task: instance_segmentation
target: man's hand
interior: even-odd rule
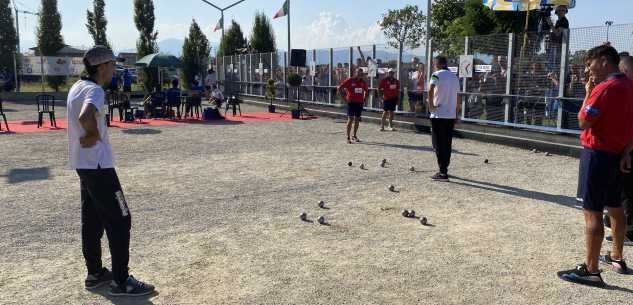
[[[84,136],[80,138],[80,143],[83,149],[84,148],[90,148],[96,145],[101,139],[99,134],[98,133],[96,134],[87,134]]]
[[[631,154],[629,153],[625,153],[622,157],[620,164],[620,170],[624,173],[631,173],[631,163],[632,165],[631,158]]]
[[[590,96],[592,92],[595,87],[595,78],[592,76],[590,76],[586,84],[585,83],[586,95],[589,96]]]

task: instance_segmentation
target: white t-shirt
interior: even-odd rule
[[[106,119],[106,115],[108,112],[108,107],[105,101],[105,93],[101,86],[91,81],[85,80],[79,80],[73,85],[68,94],[67,103],[68,125],[69,153],[69,161],[71,169],[83,169],[114,168],[114,160],[111,145],[109,141]],[[79,121],[79,116],[85,104],[93,104],[97,109],[96,116],[98,129],[101,140],[96,143],[93,147],[87,148],[83,148],[80,143],[80,138],[84,136],[86,132]]]
[[[435,85],[434,104],[437,107],[435,111],[431,113],[431,118],[456,119],[457,117],[456,109],[457,105],[457,97],[459,89],[459,80],[455,74],[448,70],[439,70],[432,74],[430,82],[431,85]]]
[[[216,88],[212,93],[212,98],[216,99],[217,100],[223,100],[224,98],[222,91],[220,89]]]

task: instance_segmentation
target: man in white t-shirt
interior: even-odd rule
[[[112,282],[110,295],[119,296],[138,296],[153,293],[155,287],[135,279],[128,272],[131,217],[114,165],[113,154],[109,139],[105,116],[108,111],[103,86],[109,84],[115,69],[116,59],[111,50],[103,46],[95,46],[86,52],[83,59],[85,70],[84,76],[73,85],[68,94],[67,104],[68,120],[69,156],[70,168],[76,170],[80,179],[81,189],[81,197],[82,249],[88,271],[84,288],[91,290]],[[102,266],[101,249],[101,240],[104,230],[108,237],[112,263],[112,272]]]
[[[432,140],[438,162],[439,172],[430,178],[436,181],[448,181],[448,167],[450,163],[452,148],[452,137],[455,123],[459,112],[461,112],[461,103],[458,95],[459,87],[459,80],[456,75],[449,70],[447,64],[447,59],[441,55],[435,58],[434,63],[436,72],[431,76],[429,92],[429,106],[432,130]]]

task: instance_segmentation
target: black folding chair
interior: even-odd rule
[[[224,112],[225,117],[229,109],[232,109],[233,116],[237,116],[237,111],[239,111],[239,115],[242,116],[241,109],[241,105],[240,107],[241,102],[239,99],[234,96],[228,96],[227,99],[225,109],[225,114]]]
[[[180,111],[181,97],[181,93],[178,89],[178,91],[173,90],[171,91],[167,91],[166,99],[166,103],[167,115],[170,118],[174,118],[174,116],[181,117]],[[176,108],[176,111],[173,111],[173,108]]]
[[[46,94],[41,94],[36,96],[37,105],[38,113],[38,128],[43,127],[43,115],[48,113],[51,125],[51,126],[57,128],[55,117],[55,101],[54,96]]]
[[[152,118],[158,118],[156,117],[164,118],[165,116],[165,101],[166,97],[165,93],[161,92],[155,92],[151,94],[150,103],[151,114]],[[160,108],[160,113],[159,111]]]
[[[6,127],[7,131],[10,132],[10,129],[9,129],[6,117],[3,111],[3,101],[1,97],[0,98],[0,117],[1,115],[3,119]],[[0,122],[0,132],[2,129],[2,125]]]

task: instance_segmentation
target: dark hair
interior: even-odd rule
[[[192,82],[194,86],[198,86],[199,84],[198,80],[193,80],[193,82]]]
[[[619,55],[621,58],[621,59],[627,57],[631,56],[630,55],[630,53],[628,52],[620,52]]]
[[[620,61],[620,57],[616,49],[608,45],[603,45],[592,48],[588,51],[584,61],[587,61],[604,57],[608,60],[608,62],[617,67]]]
[[[91,78],[92,78],[97,74],[98,70],[98,65],[96,66],[90,65],[87,60],[84,57],[83,62],[85,68],[85,72],[86,72],[88,77]]]
[[[177,79],[173,79],[171,83],[173,88],[174,88],[178,87],[179,83],[179,80]]]
[[[435,60],[438,65],[445,68],[446,67],[448,66],[447,58],[443,56],[438,56],[434,58],[436,59]]]

